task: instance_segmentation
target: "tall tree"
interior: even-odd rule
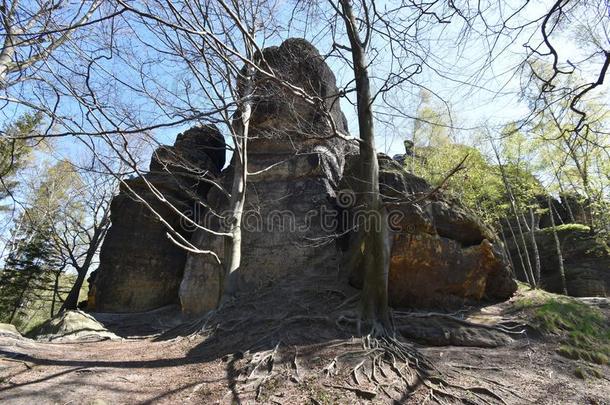
[[[375,214],[379,221],[379,226],[359,230],[359,241],[360,249],[352,253],[359,256],[354,263],[361,268],[364,275],[361,308],[362,319],[373,335],[386,333],[386,329],[390,327],[388,304],[388,278],[390,254],[390,240],[387,219],[387,211],[382,202],[379,187],[379,168],[375,143],[373,108],[373,99],[368,69],[367,52],[372,27],[366,27],[365,39],[361,38],[351,0],[339,0],[341,9],[337,10],[344,23],[349,42],[356,92],[358,124],[360,140],[360,151],[361,161],[359,177],[359,193],[363,207]]]
[[[40,224],[31,224],[25,233],[23,225],[19,230],[20,236],[16,238],[0,275],[0,314],[3,322],[20,324],[19,316],[24,313],[29,305],[40,297],[40,291],[48,289],[53,281],[52,271],[55,266],[59,265],[54,254],[50,241]],[[22,220],[29,221],[23,217]]]
[[[19,312],[24,313],[28,306],[38,299],[44,299],[40,291],[53,291],[52,297],[53,303],[58,294],[58,277],[65,268],[66,263],[61,256],[54,235],[55,226],[63,218],[62,210],[78,210],[77,206],[71,203],[71,193],[75,178],[65,171],[65,167],[69,165],[66,161],[58,164],[41,168],[43,173],[39,176],[33,176],[25,207],[19,216],[14,228],[14,233],[0,283],[7,301],[3,303],[3,310],[8,312],[8,322],[14,322]]]

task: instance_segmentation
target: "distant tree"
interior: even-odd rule
[[[73,243],[78,246],[82,239],[80,233],[81,223],[71,222],[70,218],[84,218],[86,214],[83,201],[87,199],[84,193],[80,176],[74,171],[70,162],[60,161],[53,165],[41,166],[39,175],[31,175],[30,190],[24,203],[24,208],[14,226],[12,241],[8,247],[8,254],[0,281],[0,288],[5,292],[6,298],[2,309],[9,322],[13,322],[19,313],[25,313],[29,305],[37,299],[51,296],[51,316],[55,312],[56,302],[62,300],[59,289],[59,280],[62,274],[69,266],[73,265],[59,236],[74,235]]]
[[[30,137],[37,132],[42,120],[41,114],[25,114],[18,119],[13,123],[6,126],[0,133],[0,201],[10,197],[14,197],[15,189],[19,183],[16,176],[28,163],[28,158],[31,154],[33,150],[34,142]],[[0,205],[0,210],[5,211],[9,209],[6,205]]]
[[[19,234],[14,240],[0,276],[0,314],[3,322],[20,324],[19,316],[24,316],[29,306],[41,297],[41,292],[49,289],[54,283],[54,271],[62,266],[55,255],[54,249],[47,229],[38,224],[31,224],[25,213],[20,219],[27,225],[20,223],[16,230]]]
[[[525,238],[524,227],[527,225],[521,221],[524,218],[522,208],[515,197],[514,186],[511,182],[506,166],[498,147],[490,136],[489,141],[492,147],[504,186],[510,209],[512,221],[507,219],[507,224],[513,234],[513,223],[516,224],[519,239],[513,238],[518,246],[519,240],[522,244],[518,253],[523,263],[524,275],[527,282],[534,288],[536,287],[536,279],[534,275],[534,270],[531,263],[530,255]]]
[[[118,181],[115,177],[99,169],[98,165],[83,170],[79,170],[71,165],[67,168],[76,180],[77,187],[72,187],[69,201],[61,208],[50,230],[56,253],[68,267],[76,272],[76,277],[68,295],[62,305],[60,311],[76,309],[78,305],[80,292],[87,275],[95,263],[100,248],[110,224],[110,205],[113,197],[117,191]]]

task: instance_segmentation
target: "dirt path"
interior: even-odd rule
[[[235,399],[231,390],[230,364],[221,360],[200,363],[196,357],[187,355],[202,341],[196,339],[167,342],[136,341],[84,343],[37,343],[9,338],[0,338],[0,350],[4,359],[0,360],[0,402],[8,404],[46,404],[189,403],[230,403]],[[426,348],[422,351],[442,369],[446,364],[462,369],[462,385],[484,385],[487,378],[507,387],[495,390],[502,396],[510,399],[509,403],[564,404],[610,404],[610,383],[603,379],[575,379],[573,362],[555,354],[553,349],[542,344],[521,341],[509,347],[488,349],[456,347]],[[309,381],[306,376],[301,382],[287,380],[279,382],[264,403],[351,403],[358,398],[346,390],[328,387],[333,381],[327,381],[320,375],[319,381]],[[318,364],[325,364],[333,358],[332,350],[320,350]],[[307,353],[317,349],[312,346],[298,348],[299,353]],[[422,399],[418,394],[404,403],[417,403]],[[244,391],[245,403],[250,395]]]
[[[16,337],[0,336],[0,404],[167,404],[190,403],[198,404],[267,403],[284,404],[423,403],[430,399],[430,389],[416,384],[409,391],[401,384],[382,384],[379,389],[367,388],[370,371],[360,373],[360,392],[354,390],[353,371],[358,359],[352,363],[335,360],[361,348],[361,340],[347,337],[323,337],[329,325],[316,323],[317,317],[311,317],[310,323],[285,324],[293,318],[284,318],[281,330],[290,330],[290,336],[283,335],[282,340],[252,352],[241,352],[237,347],[253,347],[250,343],[269,333],[270,327],[258,318],[253,326],[244,326],[242,318],[236,323],[240,328],[227,327],[224,332],[217,331],[215,335],[176,338],[172,340],[132,339],[86,343],[44,343]],[[474,389],[462,398],[480,403],[537,404],[610,404],[610,367],[596,366],[602,377],[576,378],[575,370],[582,362],[567,359],[556,354],[557,344],[551,340],[534,339],[530,336],[517,339],[504,346],[497,347],[415,346],[453,384]],[[469,320],[484,323],[497,319],[510,304],[505,303],[483,309],[470,315]],[[480,388],[492,389],[498,398],[482,395]],[[274,353],[254,367],[251,359]],[[315,342],[299,344],[311,336],[315,336]],[[256,377],[256,384],[250,383],[248,377]]]

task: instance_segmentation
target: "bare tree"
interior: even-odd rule
[[[366,49],[368,45],[372,27],[366,27],[365,39],[361,39],[355,14],[350,0],[340,0],[340,7],[337,11],[343,20],[349,40],[357,97],[358,124],[360,137],[360,152],[361,156],[360,177],[362,190],[358,190],[365,208],[376,214],[380,223],[380,227],[372,227],[368,230],[359,231],[359,244],[364,248],[351,253],[358,256],[354,260],[353,265],[362,269],[364,275],[361,305],[361,313],[363,320],[373,335],[385,334],[390,325],[388,302],[388,278],[390,254],[390,241],[387,223],[387,212],[382,202],[379,187],[379,169],[375,141],[372,92],[369,77]]]
[[[93,22],[93,16],[102,4],[102,0],[95,0],[84,2],[78,6],[64,0],[56,1],[39,0],[31,2],[25,2],[18,0],[3,2],[0,10],[1,16],[1,25],[4,32],[2,45],[0,49],[0,88],[4,89],[25,80],[35,78],[36,70],[27,71],[37,64],[42,63],[54,52],[73,36],[74,32],[81,27]]]
[[[547,200],[549,209],[549,214],[551,222],[553,236],[555,244],[558,262],[558,267],[561,283],[562,293],[567,296],[568,293],[565,274],[561,244],[558,235],[553,211],[553,202],[550,193]]]
[[[231,186],[227,187],[211,177],[200,179],[219,191],[227,200],[227,210],[223,213],[216,213],[228,229],[212,229],[176,211],[193,228],[224,238],[224,247],[221,252],[199,247],[170,229],[169,233],[174,242],[192,253],[209,255],[225,269],[223,301],[231,298],[237,291],[237,270],[241,267],[242,245],[242,219],[246,197],[246,186],[249,175],[247,153],[254,91],[257,82],[266,79],[275,79],[275,73],[265,64],[261,45],[272,30],[268,14],[273,6],[273,2],[245,0],[227,2],[223,1],[208,1],[193,5],[188,2],[174,2],[168,9],[164,2],[150,2],[140,6],[119,1],[120,4],[137,17],[148,31],[162,40],[162,44],[195,80],[199,91],[206,96],[206,101],[194,98],[187,102],[188,107],[181,112],[189,120],[212,123],[221,126],[223,131],[231,140],[233,173]],[[194,91],[190,85],[173,94],[175,98],[189,97]],[[214,209],[200,200],[207,210]],[[266,23],[267,29],[261,29]]]
[[[60,311],[76,309],[80,292],[87,275],[94,264],[102,242],[110,224],[110,205],[112,198],[116,192],[118,183],[115,177],[92,166],[88,171],[81,171],[79,176],[82,180],[82,185],[73,191],[73,199],[69,205],[62,207],[61,220],[53,225],[53,236],[59,257],[77,273],[77,275],[68,295],[62,305]],[[73,204],[78,205],[80,210],[72,210]]]

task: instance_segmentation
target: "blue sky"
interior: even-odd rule
[[[501,36],[492,53],[493,61],[486,60],[490,45],[487,39],[475,35],[480,26],[475,25],[468,41],[456,42],[461,27],[459,23],[424,26],[419,34],[420,41],[414,51],[427,61],[428,66],[414,78],[417,83],[438,95],[432,102],[439,107],[444,101],[450,108],[454,128],[451,132],[456,141],[471,144],[475,143],[477,128],[484,126],[498,129],[508,122],[522,118],[528,111],[528,105],[519,98],[520,76],[516,69],[525,56],[524,43],[532,36],[530,43],[539,42],[538,26],[532,26],[515,35]],[[165,102],[178,106],[180,101],[170,98],[169,90],[179,88],[191,79],[186,71],[169,56],[157,52],[146,45],[160,47],[160,40],[131,20],[132,30],[124,26],[114,40],[124,46],[127,51],[113,54],[110,60],[101,57],[110,56],[98,37],[86,38],[56,55],[57,60],[73,58],[77,61],[80,52],[92,52],[99,57],[95,63],[96,78],[90,85],[117,105],[132,109],[141,122],[149,123],[173,120],[163,114],[162,109],[141,93],[131,91],[124,83],[133,83],[142,86]],[[378,149],[391,155],[402,152],[404,139],[410,138],[420,92],[420,86],[404,84],[392,96],[392,102],[402,112],[401,116],[393,118],[392,126],[376,122]],[[325,14],[307,22],[300,20],[287,24],[295,3],[291,0],[277,0],[276,16],[281,28],[264,45],[277,45],[286,37],[304,37],[312,42],[326,55],[331,49],[331,37]],[[371,63],[370,72],[373,77],[387,75],[390,60],[387,54],[387,43],[374,37],[370,54]],[[72,115],[80,125],[94,131],[90,124],[83,120],[87,113],[69,96],[64,96],[61,101],[60,112],[65,115]],[[514,24],[543,15],[552,5],[553,1],[539,0],[529,2]],[[561,64],[581,53],[581,45],[572,39],[574,31],[562,39],[558,48]],[[57,154],[73,158],[84,152],[81,144],[72,136],[57,142]],[[348,65],[331,56],[328,61],[341,87],[354,77]],[[56,64],[47,66],[49,70],[55,69],[56,76],[66,91],[72,82],[84,86],[83,79],[70,73],[70,66],[60,68]],[[184,124],[152,131],[158,142],[171,144],[177,134],[192,124]],[[350,124],[351,134],[357,135],[355,110],[346,99],[341,104]],[[23,109],[19,107],[14,110],[10,105],[2,109],[0,121],[12,120]],[[504,16],[515,9],[521,2],[502,2]],[[147,78],[140,80],[136,59],[146,61],[145,70]],[[490,21],[502,18],[496,9],[488,14]],[[197,94],[193,103],[206,104],[205,96]],[[610,101],[607,91],[602,90],[595,95]],[[108,109],[120,121],[121,110]],[[391,1],[377,1],[377,6],[381,9]],[[338,39],[343,45],[348,43],[341,34]],[[382,118],[382,107],[379,102],[376,106]],[[589,74],[584,67],[580,72],[585,77]],[[373,87],[380,85],[378,80],[373,80]],[[40,89],[34,94],[42,94]],[[58,126],[57,131],[64,130]]]
[[[494,60],[488,61],[490,41],[476,34],[482,27],[475,25],[468,41],[455,41],[462,27],[459,23],[424,26],[418,34],[420,40],[413,49],[428,64],[421,73],[415,76],[416,85],[404,83],[392,96],[392,104],[402,113],[392,119],[391,125],[375,122],[378,150],[392,155],[403,152],[403,140],[410,139],[421,88],[427,88],[439,97],[432,100],[436,106],[448,105],[453,119],[451,134],[456,141],[485,148],[476,139],[477,128],[484,126],[497,130],[510,121],[522,119],[528,112],[528,104],[520,99],[521,77],[517,68],[526,55],[525,43],[536,44],[541,40],[537,25],[533,25],[516,34],[500,36],[492,54]],[[99,112],[87,112],[69,93],[73,84],[84,90],[85,80],[77,75],[87,67],[77,63],[82,52],[97,56],[94,66],[95,76],[90,84],[109,103],[107,110],[120,122],[123,109],[145,124],[171,121],[175,119],[164,115],[162,105],[156,105],[143,93],[131,90],[128,84],[143,87],[167,105],[178,106],[185,103],[172,97],[171,90],[180,89],[192,79],[179,61],[150,47],[162,48],[160,40],[131,19],[131,28],[123,22],[119,34],[114,38],[115,44],[124,45],[123,51],[110,55],[96,26],[93,36],[82,39],[54,54],[55,60],[41,66],[41,72],[54,73],[64,92],[58,111],[61,115],[71,116],[74,122],[93,133],[95,129],[85,118],[92,115],[103,120],[101,126],[110,127]],[[288,24],[294,5],[294,0],[277,0],[276,17],[280,25],[278,32],[265,42],[265,46],[277,45],[287,37],[304,37],[316,45],[322,54],[330,53],[332,42],[326,13],[311,21],[296,20]],[[581,20],[570,21],[563,35],[555,39],[560,64],[577,61],[589,52],[584,41],[578,39],[582,25],[588,23],[586,14]],[[374,37],[369,57],[372,61],[370,68],[374,88],[380,86],[375,77],[384,77],[390,69],[387,45],[382,39]],[[54,158],[77,159],[86,152],[81,142],[74,136],[56,140]],[[553,1],[537,0],[530,2],[514,23],[540,17],[552,6]],[[327,59],[340,87],[352,81],[353,73],[344,62],[335,57]],[[53,95],[34,81],[8,91],[23,95],[33,101]],[[178,133],[189,127],[191,123],[153,130],[154,141],[170,145]],[[0,124],[12,121],[23,111],[23,107],[7,104],[0,110]],[[357,135],[357,121],[354,109],[346,99],[340,104],[349,121],[351,135]],[[599,64],[587,63],[578,66],[580,76],[591,82]],[[604,86],[592,96],[610,104],[610,93]],[[523,2],[512,1],[495,3],[502,5],[504,16]],[[200,93],[191,95],[193,104],[206,105],[205,95]],[[502,18],[496,9],[488,14],[491,21]],[[144,77],[141,81],[138,63],[144,60]],[[151,153],[148,147],[141,157],[146,163]],[[382,105],[378,103],[376,107],[380,117],[384,117]],[[377,0],[379,9],[392,2]],[[338,41],[347,46],[346,38],[339,34]],[[64,132],[60,124],[50,130]],[[90,97],[86,97],[87,103],[93,103]]]

